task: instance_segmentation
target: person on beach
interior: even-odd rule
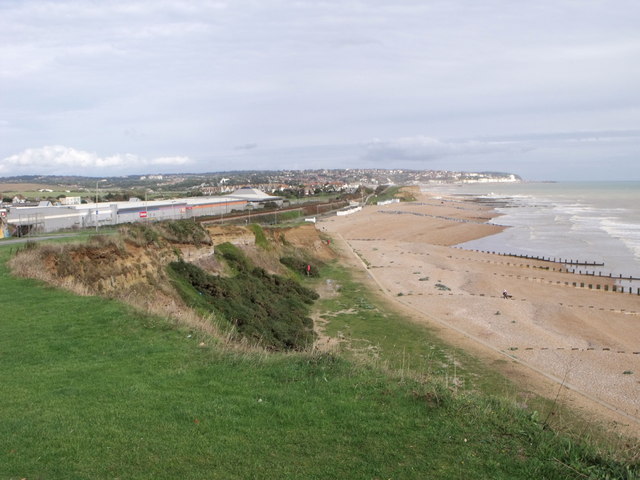
[[[506,289],[505,291],[504,289],[503,294],[503,298],[508,299],[512,298],[512,295],[509,295]]]

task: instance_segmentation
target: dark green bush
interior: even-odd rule
[[[275,350],[301,350],[311,346],[315,338],[312,319],[308,318],[309,306],[319,297],[315,292],[290,279],[268,273],[261,268],[253,267],[238,248],[229,244],[224,244],[218,247],[217,253],[225,259],[236,273],[234,277],[222,277],[209,274],[192,264],[181,261],[171,263],[170,268],[174,274],[188,283],[198,292],[198,296],[188,295],[189,301],[198,303],[194,307],[212,309],[234,326],[239,334],[249,340]]]
[[[319,277],[320,275],[319,267],[310,261],[300,258],[288,256],[280,258],[280,262],[287,267],[293,271],[298,273],[302,275],[308,275],[312,277]],[[307,268],[308,264],[311,267],[308,273]]]

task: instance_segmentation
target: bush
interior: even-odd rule
[[[211,241],[207,233],[200,224],[191,220],[169,220],[160,222],[146,223],[134,223],[125,225],[120,228],[121,234],[126,238],[138,245],[142,246],[153,245],[161,246],[167,242],[199,245],[204,244],[210,245]]]
[[[197,291],[197,295],[181,293],[186,301],[190,301],[193,307],[213,309],[235,327],[237,331],[242,337],[274,350],[302,350],[311,346],[315,338],[312,320],[308,317],[309,307],[318,297],[317,293],[292,280],[276,275],[271,275],[261,268],[253,267],[238,248],[227,243],[219,246],[217,251],[236,273],[234,277],[222,277],[209,274],[193,264],[178,261],[170,264],[171,271]]]
[[[200,224],[192,220],[186,220],[178,220],[162,222],[158,224],[158,227],[164,231],[166,239],[181,243],[190,243],[196,245],[211,243],[207,233]]]
[[[295,257],[288,256],[280,258],[280,262],[287,267],[293,271],[302,275],[307,275],[313,277],[320,277],[320,267],[309,261],[305,259]],[[307,270],[309,265],[310,269]]]
[[[152,226],[145,223],[134,223],[132,224],[128,224],[120,228],[120,231],[123,237],[131,241],[135,244],[141,246],[146,246],[154,244],[159,246],[161,239],[159,233]]]

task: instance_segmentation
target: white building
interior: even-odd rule
[[[46,205],[18,207],[12,207],[7,216],[7,223],[26,233],[31,231],[44,232],[51,232],[63,229],[72,229],[112,225],[142,221],[173,220],[206,216],[226,215],[232,212],[264,207],[264,203],[271,202],[281,204],[282,198],[269,195],[256,189],[244,188],[226,196],[194,197],[152,201],[144,201],[137,199],[125,202],[108,202],[62,205]]]
[[[61,205],[80,205],[81,203],[81,197],[61,197],[59,200]]]

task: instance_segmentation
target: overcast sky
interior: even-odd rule
[[[640,180],[640,3],[636,0],[241,0],[219,1],[173,0],[0,0],[0,176],[31,174],[73,174],[95,176],[130,174],[302,168],[399,168],[513,172],[529,180]]]

